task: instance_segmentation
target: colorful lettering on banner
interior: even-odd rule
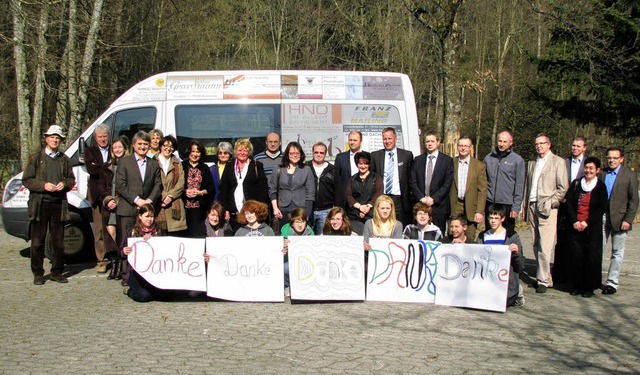
[[[211,237],[206,239],[206,251],[210,257],[207,274],[207,295],[211,297],[235,301],[274,302],[284,302],[284,290],[283,241],[282,237]]]
[[[506,310],[506,305],[511,255],[507,245],[498,245],[448,244],[439,247],[436,256],[439,267],[436,282],[438,288],[435,300],[435,304],[442,305],[464,307],[503,312]]]
[[[364,261],[363,238],[355,236],[305,236],[303,237],[289,237],[288,253],[290,278],[291,298],[301,300],[365,300],[364,277]]]
[[[128,238],[128,244],[133,250],[128,256],[128,261],[135,271],[151,284],[156,287],[161,289],[206,291],[206,276],[203,256],[205,243],[204,239],[197,239],[174,237],[152,237],[145,241],[143,238]]]
[[[435,256],[436,250],[440,246],[439,242],[415,240],[403,240],[371,238],[369,242],[372,248],[369,252],[368,259],[367,294],[367,301],[431,303],[435,302],[436,290],[435,279],[439,266]]]

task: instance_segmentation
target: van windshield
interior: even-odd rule
[[[209,163],[214,162],[218,143],[226,141],[234,145],[235,141],[241,138],[250,138],[254,148],[254,155],[264,151],[266,137],[271,131],[280,134],[281,129],[280,112],[280,105],[276,104],[244,105],[185,105],[177,106],[175,110],[176,126],[176,135],[180,145],[186,145],[195,139],[199,141],[204,145],[207,155],[202,161]],[[187,157],[181,148],[180,153],[182,159]]]

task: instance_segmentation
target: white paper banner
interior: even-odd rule
[[[436,281],[437,289],[435,304],[464,307],[505,312],[506,306],[511,255],[507,245],[493,245],[449,244],[440,246],[436,252],[438,263],[438,276]]]
[[[356,236],[305,236],[299,237],[291,236],[289,240],[288,250],[291,294],[291,299],[308,300],[364,300],[365,296],[364,279],[364,259],[363,238]]]
[[[206,238],[206,251],[210,256],[207,274],[207,295],[216,298],[235,301],[275,302],[284,302],[284,294],[283,237],[212,237]]]
[[[440,243],[436,242],[416,240],[404,240],[371,238],[369,242],[372,248],[369,252],[368,259],[367,294],[367,301],[415,302],[420,303],[433,303],[435,299],[436,289],[434,282],[437,269],[435,254]]]
[[[152,237],[146,241],[142,238],[128,238],[128,245],[134,249],[128,257],[129,264],[146,280],[154,286],[161,289],[206,291],[206,280],[204,260],[203,256],[205,243],[204,239],[198,239],[175,237]]]

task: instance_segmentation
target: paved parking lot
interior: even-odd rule
[[[526,307],[509,309],[505,314],[430,305],[390,303],[370,303],[280,304],[212,302],[201,298],[165,303],[138,304],[123,295],[120,284],[94,272],[92,263],[67,267],[71,283],[64,285],[48,282],[43,286],[33,286],[28,259],[19,254],[28,244],[0,231],[0,373],[68,374],[319,373],[446,373],[640,373],[640,253],[640,227],[629,237],[621,290],[615,295],[585,299],[555,290],[539,295],[531,288],[526,289]],[[532,259],[529,231],[521,231],[528,259]]]

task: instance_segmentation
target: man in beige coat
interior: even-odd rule
[[[528,163],[525,197],[527,204],[525,212],[532,229],[533,247],[537,262],[537,270],[536,274],[537,282],[536,293],[545,293],[548,287],[552,287],[551,264],[553,260],[553,254],[557,236],[557,223],[558,207],[569,186],[567,169],[564,160],[551,152],[551,140],[546,134],[539,134],[535,139],[535,146],[538,158]]]

